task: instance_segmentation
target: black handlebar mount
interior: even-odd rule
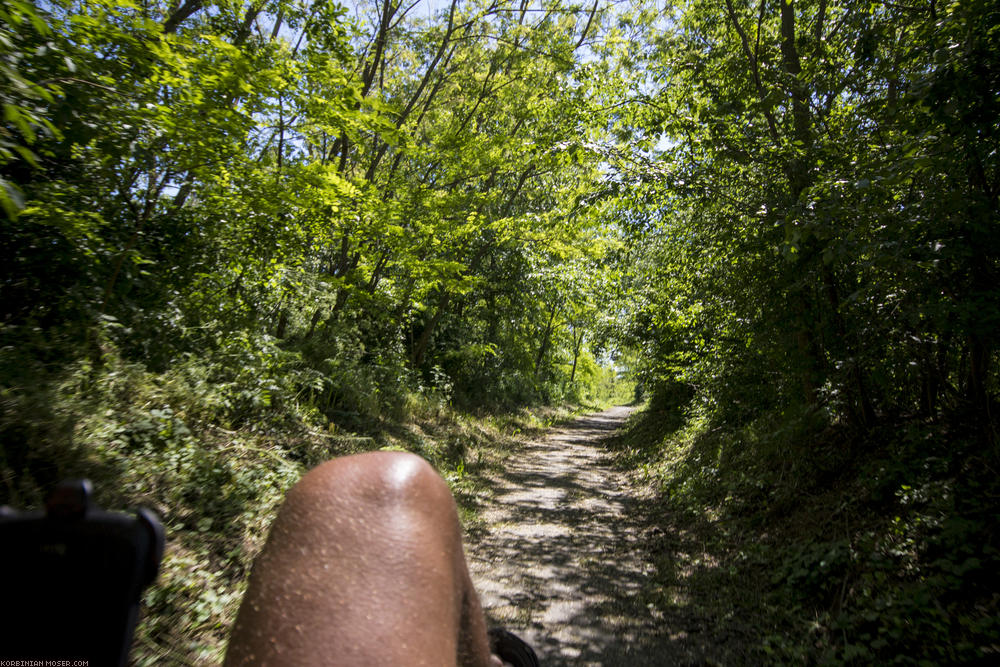
[[[0,590],[0,660],[88,666],[126,666],[143,590],[155,580],[165,548],[164,528],[153,512],[141,508],[132,515],[105,511],[93,504],[91,483],[85,479],[62,481],[48,499],[45,511],[19,511],[0,506],[0,572],[5,580]]]

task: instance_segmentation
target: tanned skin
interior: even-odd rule
[[[254,569],[233,630],[225,663],[229,667],[253,665],[345,667],[399,665],[486,667],[503,664],[490,654],[484,616],[466,567],[456,506],[447,485],[426,460],[401,452],[373,452],[331,460],[308,473],[289,492]]]

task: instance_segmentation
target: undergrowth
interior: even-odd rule
[[[817,409],[792,409],[735,424],[691,398],[658,396],[615,443],[620,461],[656,487],[653,509],[665,536],[657,551],[658,574],[650,602],[660,608],[666,623],[683,623],[689,607],[717,628],[713,633],[686,636],[696,654],[726,663],[861,664],[985,664],[1000,660],[1000,525],[1000,483],[998,453],[965,418],[930,422],[914,418],[885,419],[866,432],[854,432]]]
[[[209,357],[184,356],[159,373],[125,359],[105,342],[101,362],[60,360],[47,365],[29,350],[7,347],[0,351],[0,476],[0,503],[27,509],[41,506],[48,491],[61,479],[83,476],[92,480],[98,505],[117,510],[143,505],[156,511],[166,527],[167,549],[158,580],[146,593],[132,653],[134,665],[214,665],[222,661],[228,633],[244,591],[247,576],[285,492],[307,469],[336,456],[377,449],[407,450],[423,456],[439,470],[455,492],[464,522],[473,530],[477,524],[476,508],[485,500],[484,474],[504,464],[517,440],[573,413],[571,408],[512,409],[504,413],[469,413],[455,410],[442,386],[411,385],[379,394],[379,384],[355,372],[332,400],[328,380],[278,346],[234,340]]]

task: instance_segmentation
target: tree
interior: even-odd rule
[[[665,331],[647,330],[657,344],[693,359],[708,351],[697,346],[710,343],[719,359],[746,371],[783,400],[827,405],[857,429],[869,428],[879,415],[937,403],[946,386],[962,385],[969,404],[985,410],[992,380],[983,375],[996,344],[977,324],[957,325],[970,300],[990,322],[996,310],[985,286],[970,276],[992,276],[994,235],[976,236],[976,251],[968,243],[984,223],[995,188],[995,167],[982,160],[996,139],[994,129],[978,123],[994,102],[944,85],[943,78],[986,81],[995,77],[996,61],[982,49],[991,38],[983,22],[994,14],[984,5],[951,3],[923,8],[782,0],[749,4],[684,3],[675,6],[659,48],[644,70],[655,91],[638,96],[627,119],[645,136],[670,136],[659,171],[640,174],[642,203],[665,230],[648,239],[681,263],[675,272],[653,274],[653,319],[692,299],[696,310]],[[694,361],[687,372],[694,384],[719,374]],[[935,206],[946,201],[979,202],[944,211]],[[957,116],[928,116],[929,109],[951,109]],[[953,290],[955,283],[969,286],[964,297]],[[924,380],[903,369],[917,365]],[[944,174],[968,174],[962,183]],[[965,45],[960,49],[941,49],[944,43]]]

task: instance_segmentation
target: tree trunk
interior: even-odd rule
[[[442,291],[434,314],[431,319],[425,326],[415,344],[411,353],[411,367],[415,369],[420,367],[423,363],[426,352],[434,330],[444,313],[450,301],[450,294],[446,292]]]
[[[542,361],[549,345],[555,316],[559,308],[554,305],[550,314],[549,319],[542,338],[536,358],[534,373],[536,379],[539,374]]]
[[[583,332],[582,329],[578,332],[574,329],[573,336],[574,345],[573,350],[573,359],[571,371],[570,384],[572,384],[575,380],[575,373],[577,368],[578,360],[582,346],[583,338]]]
[[[284,338],[286,334],[289,317],[287,308],[282,308],[279,317],[275,332],[275,337],[280,340]]]
[[[314,312],[311,319],[309,327],[304,337],[304,340],[309,340],[314,333],[315,329],[321,318],[323,312],[321,308],[317,308]]]

